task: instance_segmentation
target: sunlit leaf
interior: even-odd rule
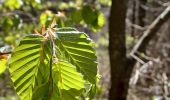
[[[98,23],[99,27],[102,27],[105,23],[105,18],[103,14],[104,13],[98,12]]]
[[[75,30],[70,28],[64,28],[62,29],[58,29],[57,32],[58,38],[56,40],[56,49],[58,53],[58,57],[61,59],[65,59],[66,60],[72,64],[83,74],[84,78],[85,79],[89,81],[94,84],[95,84],[96,80],[97,70],[97,61],[96,63],[97,56],[96,58],[94,47],[93,49],[94,44],[91,40],[86,34]]]
[[[7,63],[6,59],[0,59],[0,74],[4,73],[4,72],[6,68],[6,63]]]
[[[49,27],[47,31],[53,30],[53,33],[47,32],[47,37],[47,38],[39,34],[35,34],[27,36],[21,40],[20,44],[15,49],[12,54],[11,58],[9,62],[9,69],[12,81],[13,81],[15,90],[22,100],[43,100],[41,99],[48,100],[49,98],[52,100],[69,100],[67,99],[74,100],[80,99],[82,94],[85,93],[91,97],[94,95],[95,88],[92,87],[96,85],[97,65],[96,58],[94,47],[93,49],[94,44],[90,38],[84,33],[80,32],[75,29],[71,28],[59,28],[56,30]],[[56,34],[56,37],[48,37],[52,34]],[[49,72],[52,65],[52,73]],[[53,43],[55,46],[55,48],[52,48]],[[88,90],[86,88],[88,84]],[[92,95],[88,94],[92,93]]]
[[[4,5],[12,10],[20,8],[22,4],[22,1],[20,0],[5,0]]]
[[[50,51],[48,49],[49,43],[44,40],[43,40],[42,36],[28,36],[23,39],[22,40],[19,45],[13,52],[11,58],[9,62],[9,70],[11,74],[11,78],[14,83],[14,86],[18,95],[19,95],[22,100],[31,100],[33,93],[34,90],[41,85],[47,82],[48,81],[48,77],[49,69],[48,70],[49,55]]]
[[[54,75],[55,85],[57,85],[60,92],[60,97],[61,95],[62,100],[68,100],[68,97],[71,100],[75,100],[73,99],[77,98],[77,100],[85,87],[84,84],[83,76],[78,72],[77,73],[76,67],[69,63],[70,62],[62,61],[61,61],[56,64],[55,63],[54,73],[55,73]],[[54,93],[54,95],[56,94],[58,93]]]

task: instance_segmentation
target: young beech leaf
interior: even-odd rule
[[[96,53],[94,48],[94,44],[90,38],[84,33],[80,32],[73,28],[55,28],[56,24],[53,21],[49,28],[45,29],[43,25],[40,35],[37,31],[34,33],[39,35],[29,35],[25,37],[21,40],[19,44],[14,50],[9,61],[9,68],[10,76],[17,94],[18,94],[21,100],[77,100],[81,99],[92,98],[93,96],[88,94],[94,94],[95,88],[91,87],[96,85],[97,67],[97,60]],[[88,83],[90,87],[86,88],[86,83]],[[82,97],[83,94],[87,94],[87,97]],[[53,82],[49,82],[52,80],[49,78],[52,78]]]

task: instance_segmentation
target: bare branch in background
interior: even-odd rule
[[[146,27],[143,27],[139,25],[135,24],[134,24],[128,19],[126,19],[126,23],[130,26],[134,28],[142,31],[146,30]]]
[[[153,8],[155,7],[150,7],[145,5],[141,5],[142,8],[147,11],[152,12],[158,12],[163,10],[163,8],[161,7],[157,7]]]
[[[30,22],[31,21],[35,26],[36,24],[37,19],[36,21],[36,19],[32,14],[23,12],[24,11],[16,10],[14,11],[8,12],[0,15],[0,19],[3,15],[4,16],[16,15],[17,14],[21,16],[19,17],[24,17],[22,19],[26,21],[24,22]],[[26,17],[26,18],[25,19],[25,17]]]
[[[13,52],[0,52],[0,56],[1,55],[11,54]]]
[[[164,23],[165,22],[170,18],[170,6],[169,6],[153,21],[153,22],[143,34],[142,36],[136,44],[132,50],[130,54],[132,57],[136,52],[140,51],[138,52],[142,52],[145,51],[146,47],[150,41],[156,34],[157,32]]]

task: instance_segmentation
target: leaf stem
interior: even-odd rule
[[[50,40],[51,50],[52,50],[51,54],[50,63],[50,70],[49,81],[51,85],[51,89],[49,93],[49,99],[51,100],[51,98],[53,94],[53,87],[54,89],[53,82],[52,72],[52,68],[53,58],[54,52],[53,47],[54,49],[54,44],[52,40]]]

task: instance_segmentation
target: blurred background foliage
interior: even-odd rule
[[[59,27],[73,27],[78,28],[78,30],[86,32],[86,33],[92,37],[94,37],[93,34],[99,33],[103,30],[102,29],[106,22],[106,19],[104,14],[101,10],[102,7],[107,7],[111,6],[111,0],[0,0],[0,52],[6,52],[10,53],[16,47],[19,42],[21,38],[28,34],[34,33],[34,29],[40,30],[42,26],[42,25],[46,25],[47,28],[50,22],[51,22],[53,18],[55,18]],[[18,100],[18,98],[13,88],[12,89],[12,84],[9,78],[9,74],[6,70],[7,61],[8,55],[4,54],[6,55],[0,55],[0,100]],[[98,89],[98,93],[102,93],[102,90],[99,84]],[[102,40],[101,43],[103,43]]]
[[[1,38],[0,46],[4,45],[5,44],[13,45],[15,47],[18,41],[16,40],[18,40],[26,34],[32,33],[33,29],[35,28],[39,28],[43,25],[49,26],[48,25],[49,23],[54,17],[56,20],[59,28],[60,27],[70,27],[68,26],[75,27],[83,27],[95,32],[99,31],[104,24],[105,23],[105,19],[103,14],[100,10],[101,6],[101,4],[106,5],[111,5],[109,4],[111,3],[107,4],[107,0],[99,0],[93,1],[73,0],[1,0],[0,3],[0,32],[0,36],[6,38]]]

